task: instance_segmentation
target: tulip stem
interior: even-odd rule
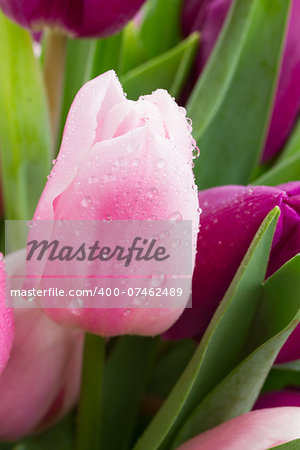
[[[65,65],[66,59],[67,37],[64,33],[59,30],[53,28],[48,30],[46,35],[45,48],[44,71],[44,76],[48,100],[49,110],[54,144],[56,144],[59,122],[61,111],[63,87],[64,87]]]
[[[83,361],[81,388],[81,394],[78,409],[76,440],[76,450],[89,450],[100,449],[101,432],[102,392],[103,374],[105,350],[105,338],[87,333],[85,335]]]

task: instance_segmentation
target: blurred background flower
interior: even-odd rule
[[[40,309],[23,309],[5,310],[5,313],[13,311],[15,331],[12,341],[12,347],[6,364],[0,376],[0,440],[13,440],[49,426],[63,417],[74,407],[79,395],[81,372],[83,333],[79,331],[60,327],[50,320],[46,316]],[[19,254],[15,253],[5,258],[6,269],[9,276],[13,275],[20,262]],[[2,271],[3,263],[1,269],[0,289],[3,293],[5,279]],[[5,323],[11,327],[11,319],[9,318]],[[0,339],[0,344],[4,341]],[[2,307],[0,313],[1,318]]]
[[[300,14],[300,2],[297,0],[293,0],[291,10],[281,66],[273,111],[266,142],[262,157],[262,162],[268,161],[278,153],[287,139],[299,111],[300,105],[300,41],[299,36]],[[185,0],[182,16],[182,23],[184,35],[188,35],[192,32],[197,31],[201,31],[201,44],[199,48],[193,75],[192,75],[187,92],[190,92],[206,64],[219,36],[233,0]]]
[[[275,206],[279,206],[281,213],[274,238],[267,271],[267,278],[271,275],[296,254],[300,252],[300,182],[292,182],[277,187],[263,186],[225,186],[199,191],[199,204],[203,211],[201,217],[201,224],[198,236],[196,263],[193,279],[192,300],[192,309],[186,309],[180,319],[164,335],[170,339],[180,339],[190,337],[200,339],[231,282],[256,232],[267,213]],[[298,326],[279,354],[277,361],[282,362],[293,360],[300,358],[300,327]]]
[[[123,27],[133,16],[144,2],[146,0],[129,0],[125,2],[121,0],[65,0],[61,1],[41,0],[0,0],[0,6],[4,13],[23,27],[36,31],[40,30],[45,26],[58,28],[74,37],[90,37],[103,36],[115,33]]]
[[[8,360],[14,337],[14,328],[13,311],[7,308],[5,302],[5,275],[3,259],[3,255],[1,253],[0,268],[0,375],[6,364]]]

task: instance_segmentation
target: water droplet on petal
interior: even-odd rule
[[[94,176],[90,176],[88,180],[89,184],[93,184],[97,182],[99,180]]]
[[[170,216],[169,216],[167,220],[171,220],[175,221],[182,220],[182,216],[180,212],[178,211],[173,212]]]
[[[192,158],[195,159],[199,157],[200,153],[200,151],[198,147],[196,145],[192,150]]]
[[[157,168],[162,169],[165,167],[165,160],[163,159],[159,159],[157,162]]]
[[[85,196],[85,198],[84,196],[81,202],[81,205],[86,208],[87,208],[91,205],[92,201],[92,200],[89,196]]]
[[[179,239],[174,239],[171,244],[173,248],[178,248],[181,244],[181,240]]]
[[[132,165],[135,167],[136,167],[140,164],[140,160],[137,158],[136,158],[132,161]]]
[[[162,272],[155,272],[157,273],[153,273],[152,277],[150,282],[151,286],[155,287],[159,287],[163,285],[165,281],[166,277],[164,273]]]

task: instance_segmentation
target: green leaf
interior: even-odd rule
[[[296,439],[296,440],[291,441],[272,448],[273,449],[286,450],[299,450],[300,448],[300,439]],[[271,449],[267,449],[270,450],[272,450]]]
[[[274,186],[292,181],[298,181],[300,178],[300,151],[299,154],[292,155],[291,157],[283,160],[277,164],[261,176],[252,182],[251,184],[260,185],[267,185]]]
[[[119,68],[120,56],[123,35],[121,31],[115,35],[102,39],[96,40],[94,48],[92,58],[92,65],[91,70],[86,79],[92,79],[109,70],[113,69],[118,73]]]
[[[102,431],[102,435],[101,448],[113,450],[125,450],[130,448],[131,440],[138,413],[139,406],[145,386],[150,374],[150,369],[152,366],[158,343],[158,339],[132,336],[123,336],[115,345],[109,358],[105,368]]]
[[[137,443],[134,450],[142,450],[169,449],[174,438],[185,421],[203,398],[236,366],[255,313],[265,275],[272,238],[279,215],[279,209],[275,208],[265,219],[253,240],[232,282],[205,333],[193,357],[183,373],[175,387],[146,431]]]
[[[181,429],[174,442],[174,447],[204,431],[251,410],[276,357],[282,346],[296,326],[300,319],[300,300],[299,296],[300,284],[300,254],[286,264],[264,284],[258,309],[248,336],[248,342],[245,343],[246,359],[227,376],[198,406]]]
[[[196,181],[200,189],[226,184],[245,184],[249,182],[251,174],[263,148],[277,81],[287,20],[290,4],[288,0],[238,0],[233,3],[225,25],[212,55],[187,104],[187,111],[194,124],[194,136],[201,151],[201,157],[195,161],[195,171]]]
[[[199,39],[199,33],[194,33],[185,40],[169,51],[137,67],[126,74],[121,79],[124,89],[130,99],[135,100],[141,95],[149,94],[154,90],[159,88],[166,89],[175,97],[179,94],[192,66]]]
[[[67,115],[74,98],[78,91],[89,78],[89,72],[91,69],[91,59],[95,44],[93,40],[85,39],[68,39],[67,45],[64,89],[62,102],[60,135],[58,144],[60,143]]]
[[[40,63],[34,58],[31,39],[29,33],[11,22],[0,12],[0,105],[0,129],[1,163],[5,217],[11,219],[31,219],[44,186],[50,168],[51,142],[49,121],[45,91],[42,78]]]
[[[163,345],[169,346],[167,351],[166,351],[157,359],[149,385],[147,393],[155,397],[163,399],[168,396],[171,390],[181,375],[196,349],[196,343],[191,339],[183,339],[185,340],[163,342]]]
[[[121,47],[118,67],[117,72],[119,76],[124,74],[145,62],[147,60],[142,42],[137,28],[134,22],[132,20],[123,30]]]
[[[148,60],[169,50],[175,46],[180,42],[181,38],[180,23],[183,0],[149,0],[143,9],[142,16],[142,21],[140,31],[140,36],[143,43],[145,53]]]
[[[290,158],[292,156],[299,155],[300,153],[300,120],[299,118],[293,129],[292,133],[283,150],[280,156],[279,161],[283,161]]]

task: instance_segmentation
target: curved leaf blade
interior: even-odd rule
[[[12,220],[31,219],[44,186],[50,167],[50,157],[52,150],[52,146],[47,104],[45,91],[39,62],[35,58],[29,33],[10,21],[0,12],[0,129],[1,163],[3,186],[5,216]]]
[[[195,171],[196,181],[200,189],[226,184],[245,184],[249,182],[251,174],[263,148],[277,81],[290,4],[289,0],[237,0],[233,5],[224,28],[213,53],[187,105],[188,116],[192,119],[194,126],[194,136],[203,156],[195,162]]]
[[[130,99],[135,100],[141,95],[151,94],[153,90],[161,88],[169,90],[170,94],[175,97],[179,94],[192,66],[199,41],[199,33],[193,33],[189,37],[172,49],[167,52],[148,61],[125,74],[121,79],[125,91]]]
[[[172,448],[175,448],[183,442],[204,431],[251,410],[257,398],[265,380],[282,346],[299,322],[300,318],[300,300],[299,296],[300,286],[300,254],[290,261],[264,283],[260,303],[245,345],[246,352],[249,356],[224,379],[200,404],[188,419],[180,431],[175,440]]]
[[[187,418],[199,403],[236,365],[257,307],[257,303],[260,297],[261,288],[265,275],[270,248],[275,228],[279,215],[279,208],[274,208],[265,219],[253,240],[234,278],[195,353],[173,390],[147,429],[134,448],[136,450],[142,450],[169,449],[174,438]]]

